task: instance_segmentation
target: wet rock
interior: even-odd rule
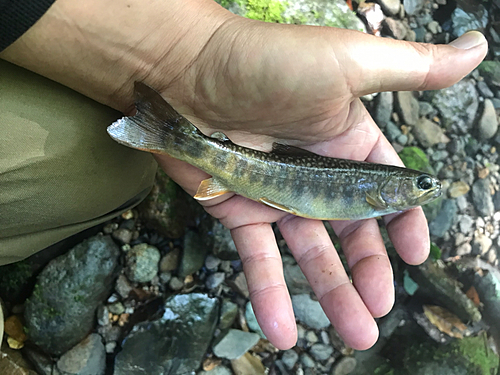
[[[384,32],[388,35],[394,38],[399,40],[403,40],[406,37],[407,33],[407,28],[403,23],[403,22],[396,20],[392,18],[385,18],[382,23]]]
[[[344,356],[339,360],[335,363],[331,373],[331,375],[347,375],[352,373],[356,367],[357,363],[357,362],[355,358],[347,356]]]
[[[465,155],[465,143],[464,138],[460,137],[459,138],[455,138],[450,141],[447,145],[447,149],[451,154],[456,155],[461,155],[459,156]]]
[[[259,357],[251,355],[250,353],[245,353],[244,355],[238,358],[231,361],[232,368],[235,375],[266,375],[266,370]]]
[[[494,96],[493,92],[491,90],[488,86],[484,81],[481,81],[476,83],[476,85],[479,92],[483,97],[488,98],[493,98]]]
[[[451,198],[456,198],[465,194],[469,192],[470,188],[470,186],[466,183],[462,181],[457,181],[452,183],[448,189],[448,193]]]
[[[291,349],[283,352],[281,359],[286,368],[291,371],[297,362],[299,357],[296,351],[295,351]]]
[[[381,92],[377,97],[377,103],[375,111],[374,116],[375,121],[380,128],[384,128],[390,120],[393,109],[393,92]]]
[[[131,250],[126,253],[126,265],[125,272],[127,276],[131,281],[143,283],[151,281],[158,273],[158,266],[160,259],[160,251],[155,247],[146,243],[142,243],[134,246]]]
[[[89,239],[76,246],[67,253],[55,259],[39,274],[33,294],[26,302],[25,316],[26,326],[29,331],[30,340],[51,354],[60,355],[81,341],[92,329],[97,306],[110,294],[113,286],[113,281],[118,272],[118,260],[120,252],[117,246],[109,236],[97,236]]]
[[[302,365],[306,368],[315,368],[316,366],[316,364],[313,358],[306,353],[302,353],[302,354],[300,357],[300,358]]]
[[[178,291],[182,289],[184,285],[184,283],[180,278],[176,277],[172,277],[169,281],[168,284],[170,289],[171,289],[174,291]]]
[[[263,339],[267,339],[259,324],[255,315],[251,301],[248,301],[246,305],[245,312],[245,318],[248,326],[252,331],[258,333]]]
[[[458,221],[460,232],[466,235],[467,235],[471,232],[474,221],[473,220],[470,216],[466,215],[460,215],[458,219],[460,221]]]
[[[384,132],[386,136],[389,141],[395,141],[398,137],[402,135],[402,131],[400,129],[396,124],[391,121],[388,121],[386,125],[385,132]]]
[[[31,375],[37,375],[37,374],[22,356],[20,351],[11,349],[6,345],[4,344],[1,349],[0,358],[0,374]]]
[[[432,93],[428,92],[427,95],[431,96],[433,106],[438,109],[442,117],[443,126],[447,129],[454,129],[459,132],[466,133],[470,130],[473,125],[476,115],[477,110],[479,105],[477,92],[473,83],[469,80],[463,80],[450,87]]]
[[[213,237],[213,244],[212,253],[217,257],[223,260],[236,260],[240,259],[235,245],[230,232],[227,228],[223,226],[220,222],[216,221],[212,229]]]
[[[494,212],[494,208],[493,201],[492,197],[490,193],[490,183],[489,178],[475,180],[477,181],[472,185],[472,197],[474,205],[477,210],[481,215],[486,216],[491,216]]]
[[[474,254],[481,255],[481,256],[486,254],[491,247],[493,243],[492,239],[487,236],[487,235],[480,233],[476,233],[473,240],[472,247]]]
[[[382,8],[382,9],[386,14],[390,16],[394,16],[398,15],[401,7],[401,3],[400,0],[379,0],[378,2]]]
[[[427,28],[432,34],[436,34],[442,31],[442,30],[438,22],[436,21],[432,21],[427,24]]]
[[[500,61],[495,61],[489,60],[491,61],[483,61],[477,68],[480,73],[485,79],[487,83],[493,86],[500,87]]]
[[[498,319],[500,315],[500,274],[498,270],[493,268],[489,271],[481,272],[476,272],[474,275],[474,285],[478,293],[480,299],[484,307],[483,310],[484,319],[492,328],[492,332],[498,342],[500,339],[500,323]]]
[[[328,327],[330,323],[319,302],[312,300],[309,294],[301,294],[292,296],[292,303],[295,315],[298,320],[311,328],[316,329],[322,329]]]
[[[216,270],[221,262],[221,260],[211,254],[210,254],[206,257],[205,262],[205,267],[209,270],[213,271]]]
[[[167,272],[176,270],[178,266],[179,262],[180,254],[180,249],[176,248],[169,252],[161,259],[159,267],[161,272]]]
[[[434,219],[429,225],[429,230],[432,235],[438,237],[442,237],[449,230],[456,220],[458,211],[457,206],[455,201],[450,199],[444,200],[440,211]]]
[[[415,15],[422,9],[424,4],[424,0],[404,0],[403,3],[405,11],[408,15]]]
[[[180,262],[178,273],[180,277],[184,277],[192,274],[196,272],[203,266],[204,262],[206,256],[207,248],[203,243],[200,237],[196,232],[192,231],[188,231],[184,238],[184,243],[181,264]]]
[[[58,375],[60,374],[56,367],[54,362],[47,356],[40,352],[32,348],[24,347],[22,352],[24,357],[33,365],[38,375]],[[1,365],[0,366],[0,374],[9,374],[11,373],[2,372]],[[18,374],[13,372],[12,374]],[[0,361],[1,364],[1,358]]]
[[[117,279],[115,285],[115,289],[122,298],[126,299],[133,288],[130,284],[127,278],[122,273]]]
[[[119,228],[112,233],[112,237],[118,241],[123,244],[129,244],[132,239],[133,232],[127,229],[123,228]]]
[[[440,126],[436,124],[424,117],[419,119],[416,123],[413,129],[413,133],[415,137],[425,149],[433,146],[439,143],[445,143],[449,142],[449,139],[444,133]]]
[[[316,360],[321,361],[325,361],[331,357],[333,353],[333,349],[331,346],[319,343],[313,345],[312,346],[309,351],[310,353]]]
[[[493,137],[496,133],[498,129],[498,120],[495,109],[491,100],[485,98],[483,112],[479,121],[478,128],[479,137],[483,140],[487,140]]]
[[[455,251],[456,255],[461,256],[465,256],[471,254],[472,250],[472,247],[470,243],[466,242],[458,246]]]
[[[239,272],[235,277],[234,279],[230,280],[226,280],[226,282],[233,290],[241,295],[246,298],[250,297],[249,296],[249,292],[248,287],[245,276],[243,272]]]
[[[225,275],[224,272],[216,272],[214,273],[209,275],[206,280],[205,283],[206,287],[210,290],[214,289],[218,287],[223,283],[225,279]]]
[[[240,330],[230,329],[224,337],[213,347],[213,351],[216,356],[220,358],[225,358],[230,360],[239,358],[243,355],[254,346],[255,346],[260,339],[260,336],[254,333],[245,332]]]
[[[413,94],[413,92],[405,91],[401,91],[396,93],[396,107],[401,118],[405,124],[410,125],[416,125],[418,120],[419,110],[419,105],[418,101]]]
[[[500,211],[500,193],[498,190],[493,197],[494,209],[496,211]]]
[[[467,12],[459,7],[455,8],[451,16],[453,31],[454,35],[458,37],[471,30],[484,30],[488,23],[488,12],[482,5],[478,5],[479,10],[472,12]]]
[[[90,334],[81,342],[60,357],[57,363],[57,368],[64,374],[87,375],[102,375],[105,373],[106,363],[106,352],[101,337],[97,334]]]
[[[300,268],[298,264],[284,264],[284,275],[287,286],[289,290],[292,295],[312,292],[312,289],[308,281]]]
[[[309,344],[311,345],[317,343],[319,339],[318,338],[318,337],[314,331],[310,330],[311,331],[307,331],[305,337],[308,343]]]
[[[233,323],[237,316],[238,312],[238,306],[232,302],[228,299],[224,299],[222,303],[219,322],[219,329],[224,330],[232,326]]]
[[[143,322],[136,325],[123,343],[122,350],[116,357],[114,375],[155,374],[182,374],[189,373],[198,369],[212,338],[217,321],[219,303],[216,298],[210,298],[204,294],[195,293],[175,295],[169,298],[165,304],[165,311],[161,319],[151,322]]]

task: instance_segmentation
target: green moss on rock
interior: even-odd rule
[[[248,0],[246,6],[247,10],[246,17],[252,19],[268,22],[281,23],[285,22],[282,15],[285,9],[285,5],[279,1],[275,0]]]
[[[433,173],[432,167],[429,165],[429,160],[423,150],[418,147],[405,147],[399,154],[399,155],[406,167],[412,169],[426,172]]]
[[[488,83],[495,85],[500,86],[500,61],[483,61],[477,68],[481,75],[485,78]]]

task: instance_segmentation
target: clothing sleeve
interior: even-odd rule
[[[31,26],[35,24],[54,2],[56,0],[0,0],[0,51],[2,51],[24,34]]]

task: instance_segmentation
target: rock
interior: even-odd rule
[[[53,260],[47,266],[39,275],[33,293],[26,302],[25,316],[26,326],[29,331],[30,340],[51,354],[60,355],[81,341],[93,329],[96,307],[110,294],[113,286],[113,281],[118,272],[118,261],[120,252],[117,246],[109,236],[95,236],[74,247],[68,253]]]
[[[241,295],[246,298],[250,297],[249,296],[248,286],[246,280],[245,276],[243,272],[239,272],[235,277],[234,279],[230,280],[226,280],[226,282],[233,290]]]
[[[225,279],[225,275],[224,272],[216,272],[214,273],[209,275],[206,280],[205,283],[206,287],[210,290],[214,289],[218,287],[223,283]]]
[[[230,369],[224,366],[220,365],[216,366],[216,367],[209,371],[202,371],[197,374],[199,375],[232,375],[232,373]]]
[[[430,232],[433,236],[439,237],[443,237],[445,233],[449,230],[457,218],[457,213],[458,209],[454,200],[445,199],[441,207],[441,211],[437,215],[433,221],[429,224],[429,228]]]
[[[401,7],[401,3],[400,0],[379,0],[378,2],[384,12],[385,13],[390,16],[394,16],[398,15]]]
[[[413,129],[413,133],[415,137],[425,149],[433,146],[439,143],[448,143],[449,139],[444,133],[440,126],[436,124],[424,117],[418,120]]]
[[[235,245],[230,233],[229,229],[225,227],[218,221],[216,221],[213,226],[212,230],[213,240],[213,246],[211,252],[217,257],[223,260],[236,260],[240,259]]]
[[[224,330],[231,327],[238,314],[238,306],[232,302],[228,299],[224,299],[222,303],[219,322],[219,329]]]
[[[492,197],[490,193],[490,182],[488,177],[484,179],[479,179],[475,181],[472,187],[472,197],[474,205],[477,210],[481,215],[486,216],[491,216],[494,212],[494,208],[493,201]]]
[[[231,361],[232,368],[235,375],[266,375],[266,370],[259,357],[251,355],[250,353],[245,353],[244,355],[238,358]]]
[[[219,303],[217,298],[210,298],[203,294],[193,293],[176,295],[168,298],[165,304],[165,311],[162,318],[153,322],[148,321],[136,324],[122,345],[122,351],[116,355],[114,375],[157,374],[183,374],[196,371],[200,365],[211,340],[217,323]]]
[[[171,289],[174,291],[178,291],[182,289],[184,285],[184,283],[180,278],[176,277],[172,277],[169,282],[168,284],[170,289]]]
[[[470,80],[463,80],[448,88],[433,92],[427,92],[426,94],[431,96],[432,105],[440,112],[442,119],[442,125],[447,129],[453,129],[464,134],[469,132],[474,122],[479,103],[478,96],[475,86]]]
[[[500,191],[497,191],[493,197],[494,209],[496,211],[500,211]]]
[[[127,229],[121,228],[120,228],[112,232],[112,237],[118,241],[123,244],[129,244],[132,239],[133,232]]]
[[[488,98],[493,98],[494,96],[493,92],[490,89],[487,84],[483,81],[478,81],[480,82],[477,82],[476,86],[479,92],[483,97]]]
[[[374,115],[374,119],[377,124],[380,128],[384,128],[390,120],[393,109],[393,92],[381,92],[377,97],[377,101]]]
[[[434,172],[425,153],[420,148],[416,147],[405,147],[402,151],[398,153],[399,156],[402,160],[406,167],[412,169],[432,173]]]
[[[386,128],[384,129],[384,133],[389,141],[395,141],[398,137],[402,135],[402,133],[400,129],[396,124],[391,121],[390,121],[386,123]]]
[[[283,352],[281,359],[284,364],[288,370],[292,370],[295,365],[297,362],[299,357],[296,351],[290,349]]]
[[[423,8],[424,2],[423,0],[404,0],[403,3],[405,11],[409,16],[415,15]]]
[[[311,331],[307,331],[305,337],[308,343],[309,344],[311,345],[317,343],[319,339],[314,331],[310,330]]]
[[[292,296],[292,303],[294,312],[297,319],[299,321],[314,329],[322,329],[328,327],[330,323],[319,302],[311,299],[309,294],[301,294]]]
[[[180,277],[185,277],[192,274],[196,272],[203,266],[206,255],[207,249],[203,243],[200,237],[196,232],[192,231],[188,231],[184,238],[184,243],[182,255],[182,259],[179,268],[178,273]]]
[[[260,336],[254,333],[245,332],[240,330],[234,329],[230,329],[226,335],[213,347],[213,351],[216,356],[220,358],[225,358],[230,360],[239,358],[243,355],[254,346],[255,346],[260,339]]]
[[[448,189],[448,193],[451,198],[456,198],[465,194],[469,192],[470,188],[470,186],[466,183],[462,181],[457,181],[452,183]]]
[[[471,254],[472,250],[472,247],[470,243],[466,242],[458,246],[455,251],[456,255],[461,256],[465,256]]]
[[[298,264],[284,264],[284,275],[287,287],[288,287],[290,294],[294,295],[295,294],[299,294],[312,292],[312,289],[308,281],[300,268]]]
[[[10,337],[23,344],[27,339],[26,333],[24,332],[24,328],[23,324],[19,315],[12,315],[4,321],[4,332]],[[3,333],[2,335],[1,337],[3,337]],[[3,317],[2,320],[3,323]]]
[[[413,92],[405,91],[400,91],[396,93],[396,107],[401,118],[406,125],[416,125],[418,120],[419,110],[419,105],[418,101],[413,94]]]
[[[63,355],[61,357],[57,362],[57,368],[65,374],[92,375],[104,375],[106,367],[106,352],[101,337],[97,334],[91,334],[82,341]]]
[[[306,353],[302,353],[302,354],[300,357],[301,362],[304,367],[307,368],[315,368],[316,366],[316,364],[314,360]]]
[[[419,117],[425,117],[429,118],[434,117],[437,113],[437,112],[431,104],[427,102],[423,101],[419,101]]]
[[[255,332],[260,335],[261,338],[266,339],[267,339],[258,322],[255,315],[251,301],[248,301],[246,305],[245,313],[245,317],[248,327],[254,332]]]
[[[1,348],[0,359],[0,374],[11,375],[37,375],[37,374],[22,356],[20,351],[12,349],[5,345]]]
[[[406,145],[407,144],[409,139],[407,135],[401,134],[403,135],[398,136],[396,139],[397,142],[402,145]]]
[[[472,249],[475,255],[476,254],[482,256],[486,254],[489,250],[491,247],[493,243],[492,239],[490,238],[486,235],[479,232],[475,234],[472,245]]]
[[[333,353],[333,349],[331,346],[319,343],[313,345],[312,346],[309,351],[310,353],[316,360],[321,361],[325,361],[331,357]]]
[[[474,277],[474,285],[478,293],[480,300],[483,305],[483,313],[485,322],[491,326],[491,331],[497,341],[500,339],[500,324],[498,318],[500,315],[500,274],[497,269],[493,269],[485,272],[475,272]]]
[[[461,233],[468,235],[471,231],[474,222],[472,218],[470,216],[466,215],[460,215],[458,218],[458,222],[459,228]]]
[[[399,40],[403,40],[406,36],[407,32],[407,29],[403,22],[396,20],[392,18],[385,18],[382,23],[383,29],[387,35]]]
[[[127,276],[131,281],[136,282],[145,283],[150,281],[158,274],[158,266],[160,259],[160,251],[155,247],[146,243],[142,243],[134,246],[131,250],[126,253],[126,265],[125,272]]]
[[[339,360],[335,363],[331,373],[331,375],[347,375],[352,373],[356,367],[357,363],[357,362],[355,358],[347,356],[344,356]]]
[[[478,128],[479,138],[482,140],[487,140],[493,137],[496,133],[498,129],[498,120],[495,109],[491,100],[489,99],[484,99],[484,105],[483,112],[481,116],[478,124]]]
[[[208,270],[213,271],[215,271],[218,267],[221,262],[221,260],[211,254],[210,254],[206,257],[205,262],[205,266]]]
[[[32,348],[24,347],[22,352],[24,357],[31,363],[33,364],[38,375],[58,375],[60,374],[51,358],[40,352]],[[3,374],[19,374],[15,372],[3,372],[1,365],[2,361],[0,357],[0,373]]]
[[[160,262],[159,268],[161,272],[167,272],[176,270],[179,264],[180,252],[181,251],[177,248],[176,248],[164,255]]]
[[[492,86],[500,87],[500,61],[495,61],[492,60],[488,61],[484,61],[479,65],[477,69],[484,78],[486,82]]]
[[[108,311],[115,315],[120,315],[125,312],[125,308],[123,304],[119,301],[116,302],[108,305]]]
[[[128,297],[133,288],[130,284],[128,280],[125,276],[125,275],[121,274],[117,279],[115,285],[115,289],[122,298],[125,299]]]
[[[455,8],[451,16],[452,23],[453,33],[458,37],[462,35],[468,31],[473,30],[484,31],[488,23],[488,11],[480,4],[476,6],[478,10],[473,12],[467,12],[459,7]]]
[[[433,34],[436,34],[442,31],[440,26],[438,22],[436,21],[432,21],[427,25],[427,29]]]

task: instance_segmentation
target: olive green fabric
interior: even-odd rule
[[[116,143],[106,134],[106,127],[122,115],[117,112],[52,81],[0,60],[0,265],[20,260],[71,235],[107,220],[136,205],[146,196],[152,185],[157,166],[151,154],[130,149]]]

